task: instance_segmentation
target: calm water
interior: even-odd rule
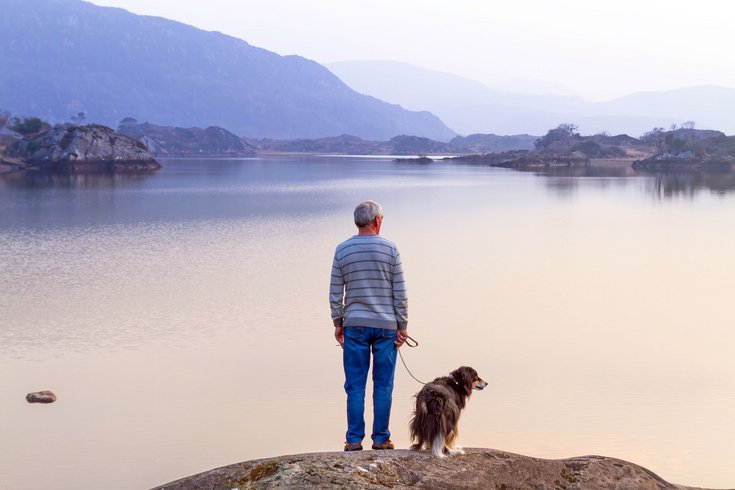
[[[588,172],[588,176],[544,176],[483,167],[397,164],[378,159],[316,157],[229,161],[170,161],[155,176],[0,178],[0,488],[6,490],[44,488],[144,488],[236,461],[283,454],[341,449],[345,429],[340,350],[333,339],[327,299],[328,277],[334,245],[353,233],[351,208],[368,197],[383,202],[386,212],[382,233],[399,244],[409,283],[410,332],[422,345],[403,354],[415,375],[427,380],[464,364],[474,366],[491,385],[471,398],[460,427],[460,443],[552,459],[599,453],[636,462],[676,483],[714,487],[735,487],[735,335],[731,301],[735,286],[735,197],[729,177],[634,177],[621,170]],[[392,424],[394,442],[405,447],[413,394],[420,388],[398,364]],[[26,392],[52,388],[60,399],[48,407],[25,403]]]

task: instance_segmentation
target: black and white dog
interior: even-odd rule
[[[456,444],[458,432],[457,425],[462,410],[473,389],[481,390],[487,386],[486,382],[479,378],[477,371],[471,367],[463,366],[452,372],[447,376],[438,378],[426,384],[416,396],[416,408],[410,424],[411,440],[417,442],[411,446],[411,450],[421,450],[428,446],[436,457],[442,457],[446,454],[465,454]]]

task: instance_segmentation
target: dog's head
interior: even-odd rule
[[[479,377],[477,371],[471,367],[463,366],[450,373],[451,377],[455,379],[460,385],[465,388],[466,394],[469,395],[473,389],[478,390],[484,389],[487,385],[487,383]]]

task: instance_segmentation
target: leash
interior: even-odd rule
[[[425,385],[428,383],[423,382],[414,376],[411,372],[407,366],[403,357],[400,349],[398,349],[398,353],[403,364],[405,369],[408,373],[413,379],[421,384]],[[418,346],[418,342],[414,339],[408,335],[404,343],[409,347],[413,348]],[[409,340],[413,342],[413,344],[410,343]]]
[[[427,384],[414,376],[409,369],[403,357],[400,349],[398,349],[398,353],[401,360],[406,370],[411,377],[416,381],[423,385]],[[418,347],[419,343],[413,338],[408,335],[405,341],[404,340],[405,345],[411,348]],[[339,344],[337,344],[338,347],[343,347]]]

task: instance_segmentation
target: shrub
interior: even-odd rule
[[[16,118],[11,128],[12,130],[25,136],[37,134],[50,128],[50,126],[39,118],[35,117],[26,117],[21,120]]]

